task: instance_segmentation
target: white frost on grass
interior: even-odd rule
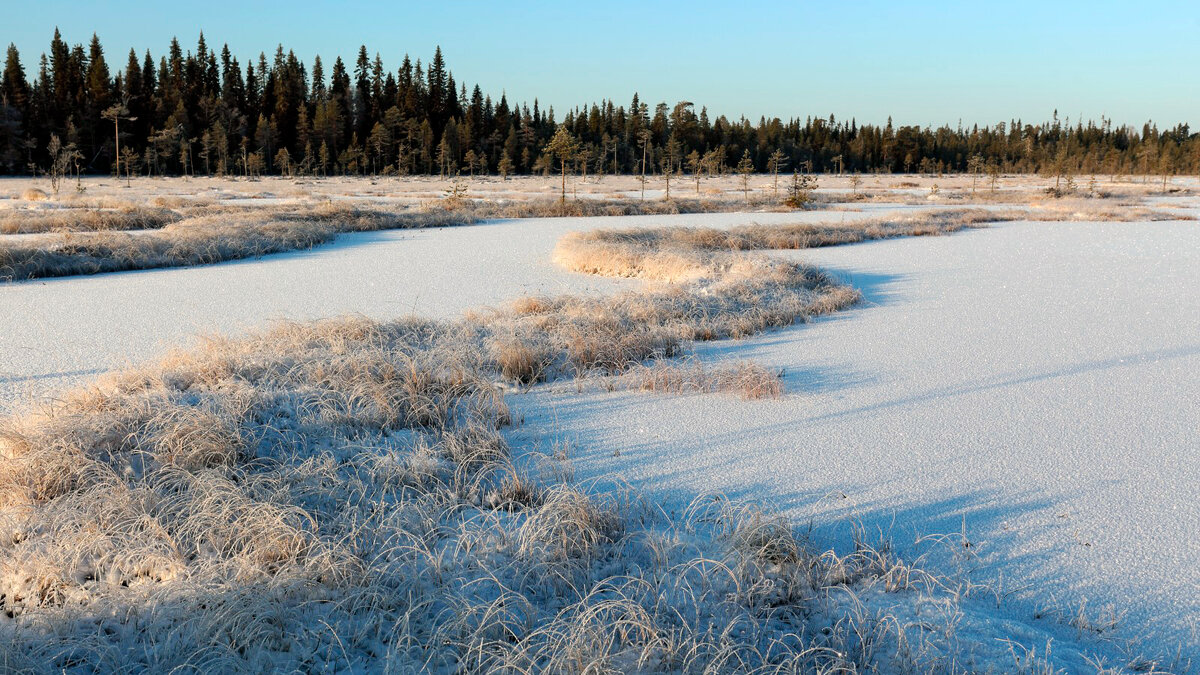
[[[842,270],[877,303],[844,316],[737,344],[712,347],[787,370],[789,387],[800,392],[781,401],[744,404],[724,398],[597,395],[554,406],[554,424],[575,430],[586,453],[575,460],[582,475],[621,470],[637,483],[671,494],[723,485],[730,493],[798,510],[839,489],[853,502],[828,500],[810,512],[823,525],[849,514],[886,530],[893,518],[922,533],[957,531],[965,521],[985,576],[1000,577],[1029,612],[1050,601],[1064,608],[1086,596],[1090,609],[1110,604],[1128,612],[1117,629],[1128,635],[1162,628],[1150,645],[1197,647],[1186,621],[1196,616],[1197,558],[1196,466],[1197,358],[1186,338],[1200,334],[1188,289],[1197,287],[1197,230],[1192,223],[1141,224],[1011,225],[944,238],[897,241],[802,253],[802,258]],[[613,289],[615,282],[561,273],[550,268],[548,253],[563,228],[612,226],[617,219],[564,220],[507,223],[425,233],[372,234],[372,246],[327,249],[200,269],[159,271],[11,285],[2,290],[11,315],[34,328],[24,341],[4,343],[5,369],[27,368],[26,355],[54,359],[72,338],[83,348],[66,359],[78,371],[109,369],[200,331],[236,332],[272,317],[307,318],[353,311],[394,317],[397,306],[440,316],[525,293]],[[635,222],[745,222],[746,216],[648,217]],[[536,418],[540,393],[518,402],[532,423]],[[86,304],[73,291],[100,281]],[[907,530],[892,537],[898,545],[912,539]],[[1149,354],[1122,364],[1122,356]],[[429,241],[415,256],[412,244]]]
[[[714,214],[510,220],[436,230],[387,231],[340,235],[332,244],[310,250],[207,266],[36,280],[0,285],[0,316],[10,317],[0,335],[0,411],[22,398],[151,357],[207,333],[238,334],[276,319],[302,320],[349,314],[388,319],[411,314],[434,318],[454,318],[466,310],[495,304],[521,296],[612,292],[630,282],[568,273],[550,260],[555,243],[566,232],[584,229],[661,224],[729,226],[750,221],[768,223],[831,218],[831,213],[803,213]],[[870,214],[845,213],[847,222]]]

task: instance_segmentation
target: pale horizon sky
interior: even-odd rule
[[[192,52],[202,30],[211,48],[227,43],[243,64],[281,43],[309,67],[318,53],[328,68],[339,54],[351,66],[361,43],[394,73],[406,53],[427,63],[439,44],[458,83],[477,84],[496,99],[503,90],[511,101],[553,106],[559,120],[569,108],[609,98],[626,107],[635,91],[649,104],[687,100],[708,108],[711,117],[828,117],[883,124],[890,114],[896,124],[992,124],[1017,118],[1033,123],[1049,120],[1056,108],[1061,118],[1099,120],[1102,115],[1120,124],[1200,125],[1200,3],[1151,0],[1135,4],[1103,1],[1042,3],[1016,0],[1005,3],[905,2],[790,3],[636,2],[625,0],[588,4],[553,2],[256,2],[156,3],[128,0],[88,3],[49,0],[8,9],[0,41],[17,45],[31,81],[57,25],[68,44],[85,43],[97,32],[112,70],[123,68],[129,47],[161,57],[173,35]]]

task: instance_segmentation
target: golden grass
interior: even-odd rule
[[[0,213],[0,234],[39,234],[16,241],[0,240],[0,279],[14,280],[141,269],[209,264],[313,247],[328,242],[340,233],[463,225],[494,218],[577,217],[667,214],[742,210],[747,206],[739,201],[682,198],[670,200],[587,199],[575,200],[540,199],[491,202],[466,199],[429,201],[416,208],[393,209],[357,207],[329,201],[286,206],[214,205],[204,197],[154,196],[148,204],[112,197],[73,196],[63,199],[64,208],[37,210],[21,209]],[[876,230],[830,225],[797,225],[754,233],[751,225],[739,231],[743,241],[725,240],[729,248],[795,248],[853,242],[868,238],[920,234],[921,221],[930,221],[935,233],[945,231],[947,219],[926,214],[916,218],[879,221]],[[1023,217],[1038,220],[1157,220],[1181,217],[1171,213],[1121,204],[1100,204],[1095,200],[1047,200],[1039,197]],[[664,249],[654,266],[665,271],[671,267],[673,251]],[[786,210],[760,196],[756,197],[755,208]],[[1016,219],[1018,212],[992,213],[979,219]],[[676,277],[664,277],[684,281],[690,272],[683,261]],[[757,241],[754,237],[770,235],[770,240]]]
[[[135,230],[156,229],[179,220],[182,216],[164,208],[136,207],[125,207],[105,210],[72,207],[57,209],[33,210],[12,210],[0,211],[0,234],[33,234],[53,232],[93,232],[117,230]]]
[[[736,394],[747,400],[781,397],[784,392],[781,372],[748,362],[708,367],[697,359],[687,359],[679,361],[654,361],[648,364],[638,364],[622,377],[629,388],[647,392],[676,394],[721,392]]]
[[[307,248],[329,241],[342,232],[446,226],[474,221],[472,217],[445,211],[392,213],[325,204],[305,209],[228,207],[217,209],[197,208],[197,214],[181,218],[166,210],[141,209],[127,213],[121,211],[56,213],[31,219],[15,214],[0,222],[0,227],[12,220],[27,231],[67,230],[11,242],[0,239],[0,278],[23,279],[178,266],[200,265]],[[115,229],[142,230],[135,232],[119,232]]]
[[[636,277],[672,282],[718,277],[743,278],[763,273],[771,274],[781,270],[780,264],[765,262],[759,258],[738,253],[758,249],[797,249],[846,244],[872,239],[943,234],[1002,220],[1012,219],[1018,216],[976,209],[931,211],[850,223],[809,223],[774,225],[744,225],[728,229],[676,227],[623,230],[601,230],[573,233],[560,240],[554,252],[555,260],[567,268],[585,273],[624,277]]]

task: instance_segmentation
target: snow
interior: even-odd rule
[[[10,317],[0,335],[0,412],[27,397],[130,363],[149,359],[202,334],[243,332],[279,319],[303,320],[352,313],[385,319],[411,314],[441,318],[457,317],[464,311],[529,295],[611,291],[630,282],[566,273],[551,262],[551,250],[564,233],[582,228],[701,223],[723,226],[746,222],[794,222],[799,218],[862,218],[874,213],[812,213],[799,215],[786,213],[720,214],[497,221],[469,227],[346,234],[332,244],[311,250],[211,266],[38,280],[0,285],[0,316]]]
[[[1098,613],[1108,603],[1127,613],[1119,625],[1130,634],[1149,633],[1162,646],[1184,643],[1200,657],[1200,456],[1200,228],[1194,223],[1015,223],[938,238],[904,239],[803,252],[798,257],[836,271],[867,294],[864,306],[818,322],[745,340],[700,346],[701,357],[749,359],[785,370],[790,395],[778,401],[743,401],[710,396],[649,397],[607,392],[565,397],[546,390],[519,402],[529,426],[569,429],[582,449],[574,461],[580,477],[616,473],[674,503],[704,490],[769,501],[817,527],[819,535],[849,541],[851,517],[871,531],[890,532],[901,549],[923,535],[966,532],[976,551],[977,579],[995,584],[1027,615],[1049,605]]]
[[[1089,615],[1110,602],[1126,613],[1118,628],[1126,636],[1148,634],[1163,651],[1179,643],[1200,658],[1200,459],[1200,228],[1194,223],[1162,223],[1010,223],[938,238],[907,239],[788,254],[835,270],[864,291],[869,302],[835,317],[741,341],[700,346],[703,358],[749,359],[785,369],[789,395],[780,400],[746,402],[716,395],[660,396],[543,387],[510,400],[526,418],[519,434],[566,430],[579,444],[573,459],[578,478],[617,473],[674,506],[707,489],[769,503],[812,522],[820,538],[847,539],[847,516],[890,534],[903,551],[918,535],[965,531],[976,551],[968,560],[980,580],[1001,583],[1015,617],[1026,618],[1044,607],[1074,608],[1086,600]],[[304,319],[354,312],[384,319],[409,313],[445,317],[526,294],[605,293],[636,283],[570,274],[552,265],[549,252],[562,233],[583,228],[658,224],[729,225],[746,222],[794,222],[798,215],[762,213],[507,221],[450,229],[347,235],[321,249],[214,266],[26,282],[0,287],[0,313],[9,319],[0,335],[0,409],[130,361],[141,361],[204,332],[240,332],[277,318]],[[860,217],[869,213],[804,213],[808,218]]]

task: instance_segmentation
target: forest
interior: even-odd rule
[[[175,38],[160,58],[130,50],[124,67],[111,67],[99,37],[70,47],[57,30],[30,77],[15,45],[9,44],[0,89],[0,173],[15,174],[230,175],[497,175],[558,173],[560,169],[586,175],[687,173],[715,175],[735,170],[859,173],[1017,172],[1050,174],[1167,175],[1200,173],[1200,136],[1183,123],[1164,130],[1148,121],[1140,129],[1102,118],[1099,122],[1053,118],[1033,125],[1018,119],[991,125],[923,127],[868,124],[829,117],[728,119],[690,101],[649,104],[635,93],[627,106],[605,99],[568,110],[557,121],[554,109],[511,101],[456,81],[439,47],[427,64],[405,57],[397,70],[387,70],[379,56],[361,46],[351,68],[340,56],[329,66],[318,56],[308,65],[281,46],[243,67],[226,46],[215,51],[201,33],[194,50],[185,51]],[[550,143],[560,127],[569,135],[569,153]]]

